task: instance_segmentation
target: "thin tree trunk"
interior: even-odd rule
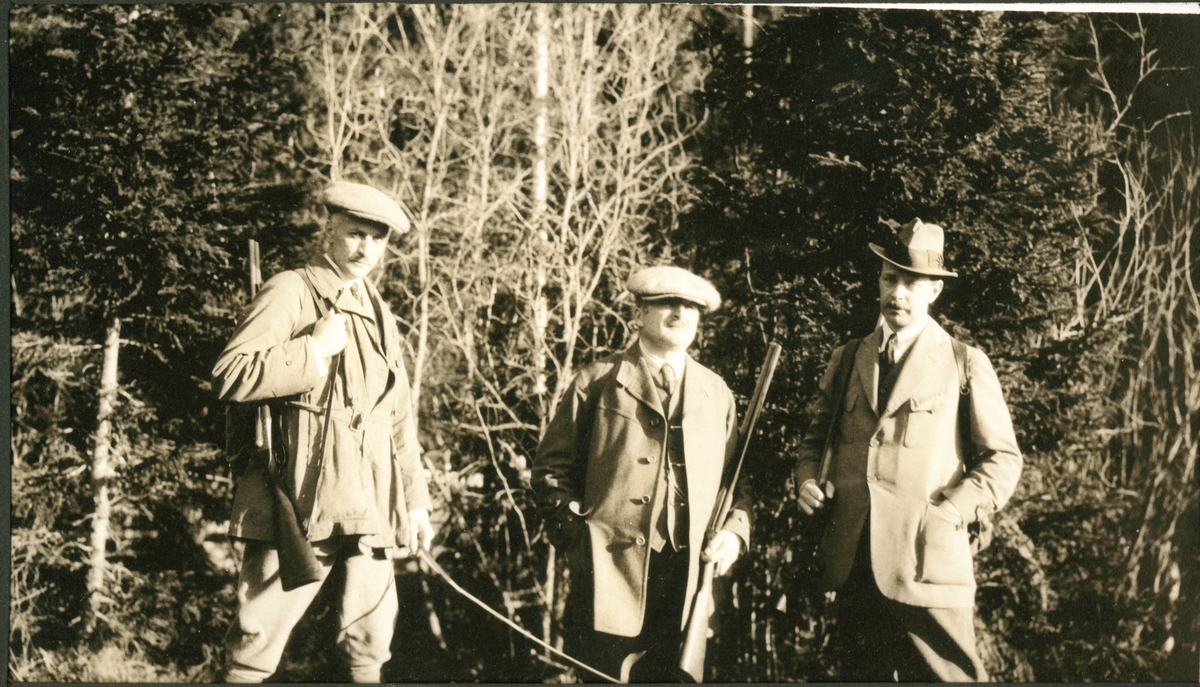
[[[106,337],[99,400],[98,423],[93,454],[92,477],[95,508],[92,524],[90,569],[87,583],[90,615],[88,622],[89,632],[94,626],[104,599],[104,582],[106,570],[106,547],[108,539],[111,507],[108,484],[113,472],[109,463],[111,426],[110,418],[112,414],[116,395],[120,328],[120,319],[115,317]]]
[[[548,155],[548,109],[549,53],[549,12],[547,4],[538,4],[535,10],[536,52],[536,78],[534,90],[536,113],[534,140],[536,147],[534,178],[534,221],[539,233],[535,240],[538,248],[535,258],[534,313],[534,340],[535,392],[539,395],[541,409],[545,411],[546,375],[546,349],[545,342],[548,313],[545,292],[546,276],[543,258],[548,236],[544,223],[547,205],[548,185],[547,159]],[[544,591],[542,626],[543,640],[548,644],[552,643],[555,592],[557,572],[555,547],[551,544],[548,548]],[[539,435],[544,433],[548,418],[543,411]],[[547,648],[545,658],[552,656]]]

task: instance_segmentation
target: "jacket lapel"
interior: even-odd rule
[[[877,406],[878,376],[878,352],[882,339],[882,328],[877,329],[861,341],[856,353],[855,363],[856,375],[860,382],[864,398],[869,399],[870,407],[877,415],[881,415]],[[837,401],[844,403],[844,398]]]
[[[617,382],[635,398],[651,408],[657,415],[664,416],[656,385],[653,381],[640,353],[640,348],[636,341],[626,351],[621,361],[616,378]]]
[[[706,455],[704,451],[688,451],[686,444],[688,436],[696,436],[695,428],[690,431],[688,425],[697,420],[702,421],[706,418],[706,409],[715,407],[711,398],[710,387],[703,382],[696,368],[697,363],[688,355],[684,366],[687,370],[684,375],[678,393],[682,393],[681,423],[684,427],[684,459],[687,484],[692,485],[700,484],[697,480],[711,479],[711,468],[701,464],[697,457]],[[725,451],[714,451],[707,454],[723,460]],[[710,411],[707,417],[713,417]]]
[[[382,303],[381,296],[373,283],[367,279],[363,279],[363,284],[366,288],[363,296],[365,311],[362,316],[372,324],[368,328],[370,341],[378,353],[386,357],[386,343],[382,337],[382,323],[376,322],[375,311],[375,303]]]
[[[948,337],[940,326],[931,318],[913,343],[906,360],[901,368],[887,405],[880,417],[892,413],[909,399],[922,385],[928,378],[928,370],[937,369],[936,365],[945,353],[945,346],[941,345]]]
[[[317,292],[325,301],[325,305],[335,304],[338,299],[343,282],[339,276],[332,268],[325,264],[323,258],[309,264],[303,268],[307,272],[312,283]]]

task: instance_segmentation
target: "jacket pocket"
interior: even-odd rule
[[[856,388],[848,391],[843,403],[839,430],[841,443],[863,442],[869,439],[875,429],[873,416],[868,412],[866,407],[867,401],[860,391]]]
[[[920,567],[918,573],[918,581],[934,584],[970,585],[974,583],[974,574],[967,527],[961,520],[945,508],[929,503],[926,508],[918,536],[918,549]]]
[[[944,393],[922,397],[915,397],[909,400],[909,411],[906,416],[903,444],[907,447],[915,447],[928,445],[936,430],[936,425],[939,420],[940,412],[946,405],[948,395]]]

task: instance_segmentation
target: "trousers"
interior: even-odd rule
[[[977,651],[972,608],[926,608],[900,603],[884,596],[877,586],[871,567],[869,521],[864,525],[849,578],[836,593],[835,651],[839,660],[839,680],[858,682],[987,682],[988,677]]]
[[[675,551],[668,545],[661,551],[651,553],[646,603],[642,630],[636,637],[626,637],[595,631],[592,617],[590,580],[572,589],[568,603],[569,622],[563,620],[568,629],[564,648],[568,654],[599,670],[624,682],[647,683],[680,682],[679,655],[683,639],[682,625],[689,559],[687,550]],[[604,681],[586,670],[578,670],[580,679],[585,682]]]
[[[238,611],[225,636],[226,658],[225,683],[259,683],[271,676],[276,670],[291,632],[310,605],[335,565],[345,566],[345,587],[340,600],[339,627],[336,644],[346,659],[352,683],[376,683],[380,681],[382,667],[391,657],[390,647],[399,608],[392,560],[369,547],[361,547],[357,536],[337,536],[313,544],[313,549],[322,572],[321,580],[290,591],[284,591],[278,574],[279,566],[277,551],[270,542],[247,540],[237,588]]]

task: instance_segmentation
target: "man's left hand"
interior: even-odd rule
[[[729,530],[721,530],[713,538],[701,554],[704,561],[712,562],[716,565],[715,572],[718,577],[726,574],[739,557],[741,545],[739,537]]]
[[[429,513],[425,508],[409,510],[409,535],[408,548],[416,555],[418,545],[426,551],[430,550],[432,540],[434,536],[434,531],[430,522]]]

